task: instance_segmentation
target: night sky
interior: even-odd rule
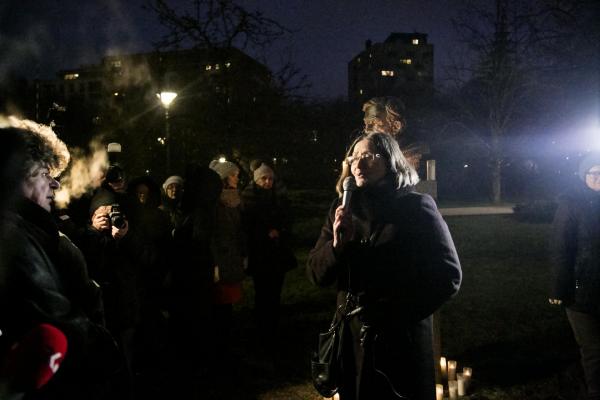
[[[294,32],[279,40],[267,54],[248,53],[260,59],[265,59],[270,68],[277,69],[278,64],[289,56],[307,77],[312,86],[307,94],[312,97],[325,98],[345,97],[347,92],[347,62],[364,48],[365,41],[381,42],[392,32],[420,32],[429,34],[429,42],[434,44],[436,81],[443,79],[443,66],[457,42],[450,21],[456,0],[247,0],[241,2],[249,9],[258,9]],[[152,51],[152,43],[160,38],[162,30],[155,15],[142,7],[146,0],[4,0],[0,5],[0,52],[3,56],[0,62],[0,79],[4,79],[9,69],[16,69],[28,78],[51,78],[60,68],[73,68],[85,64],[97,63],[102,56],[121,52]],[[174,4],[187,4],[188,0],[175,0]]]

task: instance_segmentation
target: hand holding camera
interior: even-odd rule
[[[92,226],[99,231],[106,231],[110,230],[113,238],[119,239],[125,236],[128,231],[128,223],[118,204],[113,204],[109,206],[101,206],[97,208],[92,217]]]

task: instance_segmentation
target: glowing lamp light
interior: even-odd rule
[[[162,93],[157,93],[157,96],[165,108],[168,108],[177,96],[177,93],[173,92],[160,92]]]
[[[225,157],[221,157],[218,159],[219,163],[225,163],[227,161]]]

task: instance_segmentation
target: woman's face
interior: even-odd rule
[[[147,202],[149,193],[149,189],[147,185],[145,184],[138,184],[135,189],[137,199],[141,204],[145,204]]]
[[[229,188],[236,189],[238,185],[239,181],[239,171],[235,171],[231,176],[230,174],[227,178],[227,184]]]
[[[372,186],[378,183],[387,173],[385,161],[381,155],[377,154],[375,149],[371,142],[367,139],[363,139],[356,144],[353,150],[350,166],[351,172],[355,179],[357,187],[363,187]]]
[[[175,200],[179,198],[182,192],[182,188],[180,184],[176,183],[172,183],[167,186],[167,187],[165,191],[166,194],[169,199]]]
[[[586,174],[585,181],[586,185],[591,189],[595,191],[600,191],[600,165],[596,165],[591,168],[590,168]]]
[[[255,181],[257,185],[263,189],[271,189],[273,186],[273,177],[269,175],[264,175],[260,177]]]

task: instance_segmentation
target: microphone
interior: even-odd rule
[[[349,209],[351,199],[353,191],[357,188],[356,184],[355,179],[353,176],[349,176],[344,179],[343,184],[343,186],[342,184],[343,190],[342,205],[346,211],[347,210]]]
[[[344,179],[342,187],[343,189],[342,205],[345,211],[349,210],[350,206],[350,203],[353,191],[356,189],[356,184],[354,176],[349,176]],[[341,229],[338,233],[338,235],[341,242],[343,239],[343,232]]]
[[[13,345],[6,355],[6,361],[2,372],[6,378],[12,390],[19,392],[28,392],[39,389],[47,383],[58,370],[67,352],[67,340],[65,335],[62,331],[50,324],[41,324],[36,326],[31,330],[20,340]]]

